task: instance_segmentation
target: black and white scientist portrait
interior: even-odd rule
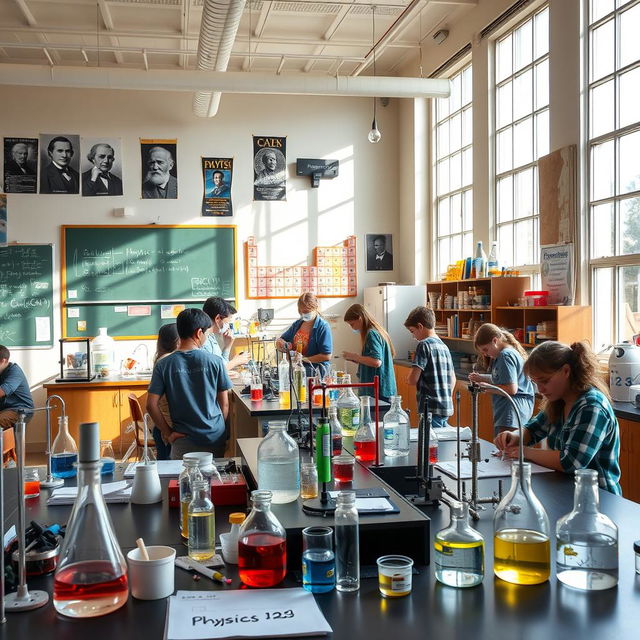
[[[366,245],[367,249],[366,258],[366,271],[393,271],[392,234],[366,234]]]

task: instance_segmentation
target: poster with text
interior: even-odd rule
[[[0,247],[7,247],[7,199],[5,194],[0,194]]]
[[[80,159],[80,139],[78,134],[40,134],[40,190],[40,194],[79,194],[80,190],[79,163]]]
[[[254,170],[254,201],[286,201],[286,137],[253,136]]]
[[[4,189],[6,193],[37,193],[38,138],[4,137]]]
[[[142,199],[178,199],[177,148],[177,139],[140,139],[141,146],[142,178]]]
[[[81,162],[81,174],[82,196],[86,197],[101,196],[123,196],[121,143],[119,138],[104,137],[98,138],[83,138],[81,140],[82,157]]]
[[[541,248],[541,290],[549,292],[548,305],[573,305],[575,286],[573,264],[573,244],[547,245]]]
[[[233,216],[231,196],[231,189],[233,169],[233,158],[208,158],[202,157],[201,159],[203,178],[203,189],[202,216]]]

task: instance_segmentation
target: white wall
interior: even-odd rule
[[[310,263],[314,246],[340,244],[349,234],[357,235],[359,298],[321,300],[322,311],[342,315],[349,305],[362,299],[361,290],[382,280],[398,280],[398,271],[383,274],[365,273],[364,238],[365,232],[394,233],[394,250],[399,257],[397,112],[399,100],[377,111],[383,138],[376,146],[366,141],[371,117],[371,100],[354,98],[250,96],[224,95],[218,115],[212,119],[199,119],[191,114],[191,94],[142,92],[18,88],[5,88],[0,106],[0,135],[36,137],[40,133],[77,133],[83,136],[110,136],[122,138],[125,196],[86,198],[62,195],[8,195],[9,241],[55,244],[55,341],[60,337],[59,280],[60,224],[217,224],[234,224],[238,226],[239,312],[246,317],[259,307],[273,306],[277,316],[296,317],[295,300],[246,301],[243,244],[249,235],[257,236],[261,264],[289,265]],[[252,203],[252,135],[287,135],[288,182],[287,203]],[[179,200],[140,200],[140,138],[178,138]],[[200,156],[235,157],[233,188],[234,217],[218,219],[200,217],[202,190]],[[46,350],[15,350],[11,358],[23,367],[31,384],[37,386],[58,371],[57,347]],[[309,178],[295,177],[296,157],[339,158],[340,177],[321,182],[319,189],[311,189]],[[334,327],[334,353],[357,348],[357,341],[340,320]],[[43,442],[42,420],[37,418],[30,425],[29,442]],[[111,216],[113,207],[132,206],[136,217],[124,219]],[[34,393],[37,406],[45,402],[42,388]]]

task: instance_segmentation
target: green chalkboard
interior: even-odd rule
[[[53,340],[53,250],[51,245],[10,245],[6,247],[0,247],[0,343],[10,348],[21,347],[52,347]]]
[[[209,296],[218,296],[234,301],[237,296],[236,269],[236,230],[234,226],[166,226],[162,225],[128,226],[103,226],[66,226],[62,227],[63,259],[62,270],[63,334],[67,337],[90,337],[96,335],[98,327],[107,327],[113,337],[154,336],[160,324],[171,320],[161,318],[162,305],[177,304],[199,306]],[[130,309],[137,305],[146,305],[149,309]]]

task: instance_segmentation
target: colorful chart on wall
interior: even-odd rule
[[[316,246],[313,251],[313,266],[263,266],[259,264],[259,254],[255,237],[251,236],[245,243],[246,298],[251,299],[288,298],[296,298],[305,292],[312,292],[318,297],[353,297],[357,295],[357,279],[356,240],[355,236],[350,236],[339,246]]]

